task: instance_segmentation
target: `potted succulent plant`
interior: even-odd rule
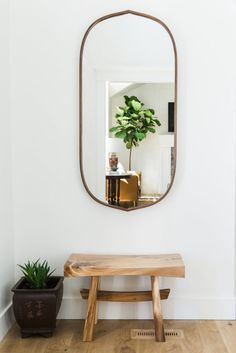
[[[155,111],[150,108],[145,108],[143,103],[135,96],[128,97],[124,95],[125,105],[117,108],[117,113],[115,116],[116,121],[116,125],[112,127],[109,131],[114,134],[115,137],[122,139],[126,146],[129,151],[129,170],[131,170],[131,159],[132,151],[133,147],[138,147],[139,143],[146,138],[148,133],[155,133],[157,127],[161,126],[160,122],[155,115]]]
[[[16,284],[12,289],[13,294],[13,308],[16,320],[21,329],[21,334],[22,338],[28,337],[34,334],[40,334],[46,337],[50,337],[51,336],[56,325],[56,318],[61,304],[63,293],[63,276],[51,276],[55,270],[51,270],[46,260],[42,262],[38,259],[37,261],[33,262],[28,261],[28,263],[24,265],[19,265],[24,275]]]

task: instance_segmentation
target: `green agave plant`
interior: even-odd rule
[[[155,115],[155,111],[149,108],[145,108],[143,103],[135,96],[127,97],[129,96],[124,96],[125,104],[123,107],[117,107],[117,113],[115,116],[116,121],[116,125],[112,127],[109,131],[114,134],[115,138],[121,138],[125,144],[127,149],[129,149],[129,170],[131,170],[131,159],[132,151],[133,147],[137,147],[141,141],[145,139],[148,133],[155,133],[157,127],[161,126],[160,122]]]
[[[33,262],[27,261],[29,262],[23,265],[25,266],[19,265],[18,265],[21,269],[26,279],[29,288],[41,289],[47,287],[47,284],[50,277],[55,270],[51,271],[47,261],[46,260],[41,263],[39,261],[40,259],[36,260],[38,261]]]

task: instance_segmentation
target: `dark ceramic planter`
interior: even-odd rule
[[[52,276],[50,279],[48,288],[44,289],[29,289],[25,287],[26,280],[23,276],[12,289],[13,294],[13,308],[16,320],[21,329],[21,337],[23,338],[28,337],[34,334],[39,334],[46,337],[51,337],[56,325],[56,318],[60,308],[63,294],[63,283],[64,277],[58,276]]]

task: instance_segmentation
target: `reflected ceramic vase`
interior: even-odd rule
[[[118,160],[118,156],[117,158],[116,153],[113,152],[109,154],[109,166],[111,171],[115,171],[117,170]]]

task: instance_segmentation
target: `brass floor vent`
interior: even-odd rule
[[[147,340],[154,339],[155,336],[154,329],[131,329],[131,339],[138,339]],[[165,329],[165,336],[169,338],[176,338],[180,339],[184,338],[184,335],[183,330],[177,329]]]

